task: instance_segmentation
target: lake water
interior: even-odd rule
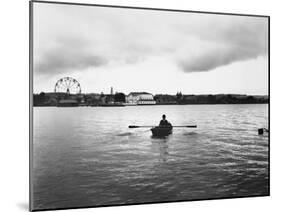
[[[263,127],[268,128],[268,105],[263,103],[258,105],[185,105],[151,106],[105,107],[80,107],[68,108],[46,107],[34,107],[33,169],[33,181],[34,209],[44,209],[108,205],[200,199],[265,195],[269,195],[268,156],[268,147],[269,143],[268,134],[258,135],[257,129]],[[161,118],[162,114],[166,114],[168,120],[174,125],[180,125],[197,124],[198,128],[174,128],[173,134],[164,139],[152,138],[150,128],[128,129],[128,125],[157,125]]]

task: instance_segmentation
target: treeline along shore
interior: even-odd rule
[[[33,94],[33,106],[57,106],[61,107],[82,106],[120,106],[141,105],[177,105],[200,104],[260,104],[269,103],[269,99],[267,95],[249,95],[235,94],[197,95],[186,95],[179,92],[176,95],[162,94],[151,95],[153,101],[147,101],[147,104],[146,103],[145,99],[138,99],[137,95],[135,95],[134,101],[128,100],[127,96],[123,93],[107,94],[98,94],[94,93],[86,94],[79,94],[55,93],[46,93],[42,92],[38,94]],[[145,93],[146,95],[149,93]]]

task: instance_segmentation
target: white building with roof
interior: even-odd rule
[[[126,97],[126,105],[152,105],[156,104],[156,100],[155,102],[153,95],[149,93],[145,92],[130,92]]]

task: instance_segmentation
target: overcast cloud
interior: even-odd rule
[[[35,71],[39,74],[50,75],[56,73],[66,73],[78,70],[82,71],[92,67],[133,64],[140,63],[151,57],[161,57],[171,61],[184,72],[198,72],[211,71],[219,67],[236,62],[255,58],[267,55],[267,19],[259,18],[235,16],[227,16],[192,13],[181,13],[109,8],[43,4],[36,5],[34,34],[35,44]]]

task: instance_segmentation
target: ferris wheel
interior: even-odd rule
[[[57,93],[77,94],[80,94],[81,92],[81,87],[79,82],[75,79],[71,77],[63,77],[56,82],[54,91]]]

